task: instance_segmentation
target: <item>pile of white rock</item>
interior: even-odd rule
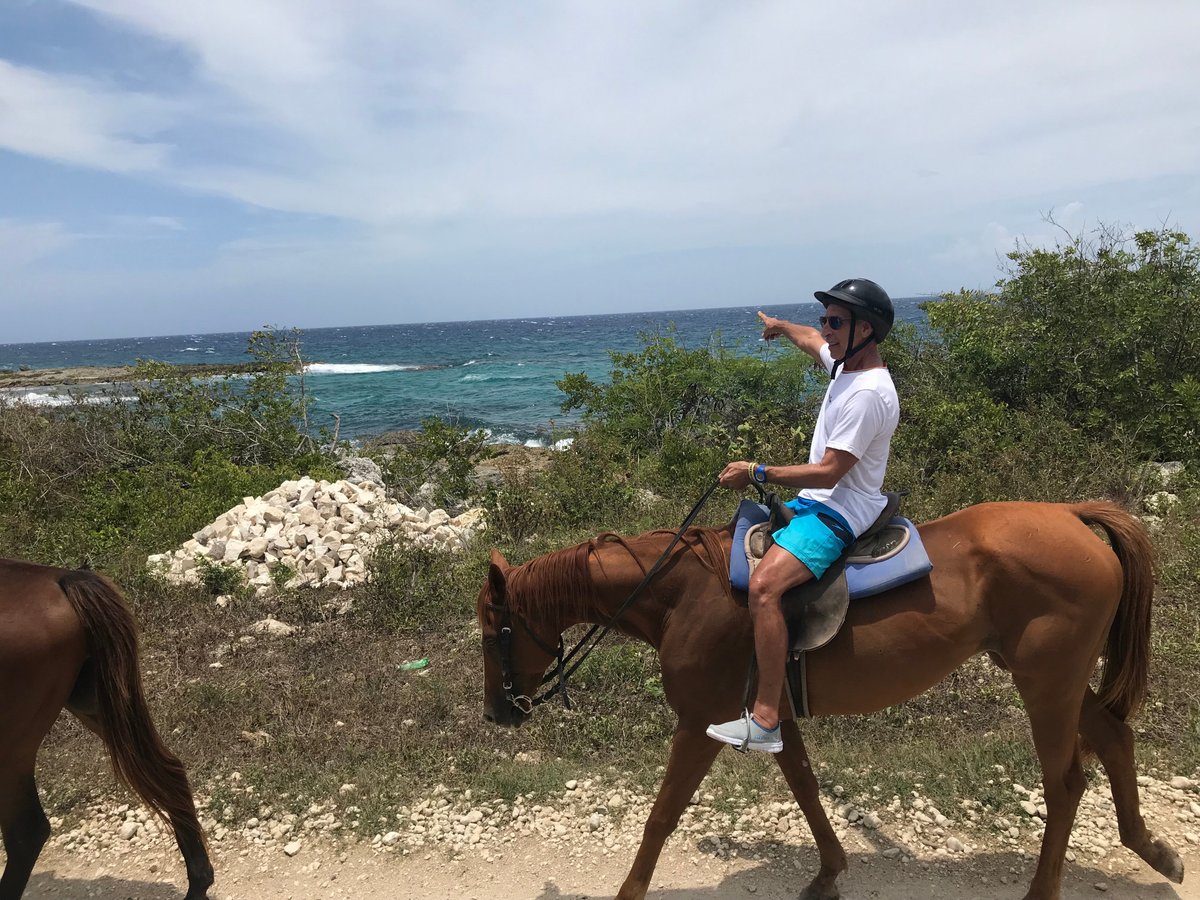
[[[275,583],[273,572],[293,572],[285,587],[320,586],[350,587],[366,579],[366,560],[379,543],[395,538],[419,547],[452,551],[461,550],[474,533],[484,527],[482,508],[472,508],[453,518],[444,509],[412,509],[388,498],[384,488],[370,481],[316,481],[308,477],[286,482],[262,497],[248,497],[201,530],[174,552],[149,556],[147,567],[176,582],[200,583],[203,562],[242,568],[247,582],[261,593],[269,593]]]

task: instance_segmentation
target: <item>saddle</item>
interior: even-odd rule
[[[898,514],[904,492],[885,493],[887,504],[877,520],[853,542],[820,578],[786,592],[782,600],[784,616],[788,624],[790,653],[785,682],[793,714],[797,717],[809,717],[805,654],[830,642],[845,622],[850,599],[870,596],[927,575],[933,569],[914,524]],[[786,525],[795,513],[773,494],[769,494],[766,505],[744,499],[738,510],[731,559],[731,584],[741,592],[748,590],[750,576],[772,543],[771,533]],[[749,597],[743,593],[734,595],[743,604]]]
[[[885,493],[887,505],[874,523],[846,549],[821,577],[791,590],[783,598],[784,615],[789,625],[789,644],[793,654],[818,649],[830,641],[844,623],[850,599],[871,596],[927,574],[932,567],[915,526],[898,514],[904,493]],[[745,499],[739,507],[731,560],[731,584],[742,591],[748,590],[750,575],[772,543],[771,533],[786,525],[794,513],[773,495],[768,495],[766,506]]]

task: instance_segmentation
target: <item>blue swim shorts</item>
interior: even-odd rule
[[[796,512],[790,523],[772,534],[774,541],[805,565],[812,573],[815,578],[820,578],[834,561],[838,559],[852,540],[853,532],[840,514],[824,504],[804,498],[797,498],[785,504]],[[844,529],[844,534],[822,521],[821,516],[826,516]]]

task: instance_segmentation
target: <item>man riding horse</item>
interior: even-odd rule
[[[736,490],[769,482],[800,489],[798,496],[787,504],[795,513],[789,524],[773,533],[773,542],[750,579],[749,600],[758,670],[758,688],[752,710],[746,710],[741,718],[708,727],[708,736],[743,749],[777,753],[784,747],[779,730],[779,706],[785,673],[788,633],[781,602],[784,592],[811,580],[820,578],[852,542],[877,519],[887,503],[881,491],[893,432],[898,424],[899,406],[896,390],[878,348],[894,324],[893,304],[884,289],[869,279],[853,278],[814,294],[826,309],[818,329],[759,314],[764,324],[763,339],[783,336],[824,366],[831,376],[812,437],[809,460],[807,464],[778,466],[745,461],[730,462],[718,477],[722,486]]]
[[[1010,673],[1030,723],[1047,810],[1038,863],[1024,900],[1061,900],[1063,867],[1075,814],[1086,784],[1083,762],[1093,752],[1108,774],[1122,844],[1167,878],[1181,883],[1185,867],[1177,851],[1150,829],[1140,813],[1133,728],[1127,722],[1146,698],[1154,585],[1154,547],[1138,518],[1108,501],[1068,503],[979,503],[916,528],[932,567],[927,575],[883,589],[867,603],[849,603],[844,624],[828,642],[806,654],[807,716],[869,714],[919,695],[981,652]],[[724,744],[712,739],[713,731],[769,749],[782,692],[778,669],[763,675],[754,714],[711,728],[713,717],[733,716],[745,703],[739,671],[756,647],[763,669],[784,655],[783,644],[768,645],[784,585],[822,564],[793,556],[786,530],[759,568],[758,588],[751,591],[752,622],[729,580],[736,528],[687,527],[624,538],[610,533],[512,566],[496,549],[476,602],[484,662],[484,715],[498,724],[520,725],[554,689],[532,699],[549,679],[563,683],[562,632],[579,623],[618,631],[652,645],[660,661],[664,696],[678,719],[666,768],[632,865],[616,896],[621,900],[645,900],[661,850]],[[812,346],[837,375],[828,392],[809,465],[780,468],[733,462],[722,476],[729,487],[745,488],[751,477],[804,488],[798,507],[825,506],[797,518],[838,523],[827,510],[839,512],[851,532],[874,523],[880,500],[855,505],[861,493],[878,492],[895,414],[866,443],[834,413],[848,385],[886,377],[874,345],[885,336],[894,316],[881,288],[858,278],[818,295],[828,312],[817,344],[811,330],[764,317],[766,336],[787,335],[801,347]],[[808,900],[834,900],[849,860],[822,802],[821,790],[793,714],[785,708],[774,758],[807,821],[817,848],[820,867],[801,895]],[[880,452],[870,492],[859,486],[876,438]],[[1102,654],[1104,666],[1095,686],[1096,661]]]

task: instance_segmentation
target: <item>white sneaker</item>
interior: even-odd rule
[[[747,710],[742,718],[721,724],[709,726],[706,732],[709,737],[731,745],[736,749],[743,752],[750,750],[772,753],[780,753],[784,747],[778,724],[774,729],[766,729],[759,724]]]

